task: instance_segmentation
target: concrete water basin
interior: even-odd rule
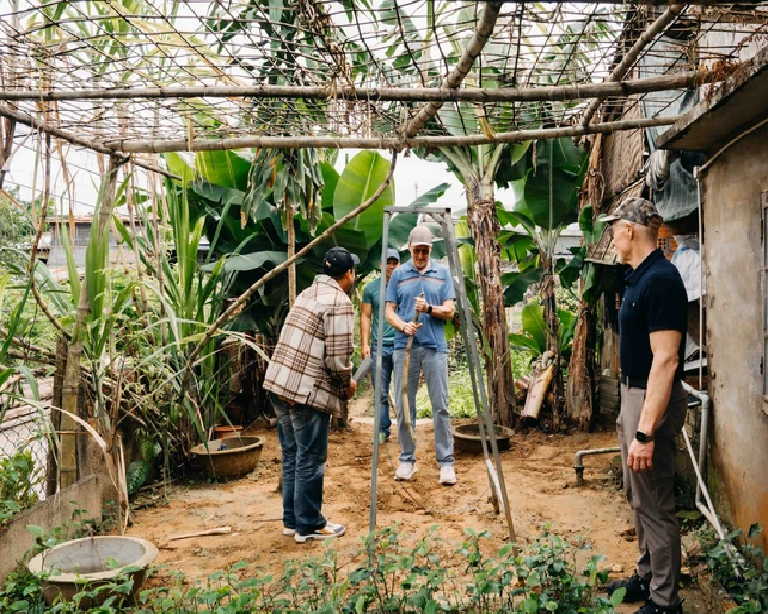
[[[98,587],[130,578],[134,579],[132,590],[128,598],[131,602],[138,593],[146,576],[147,567],[158,557],[158,549],[147,540],[135,537],[106,536],[77,539],[53,547],[35,556],[27,565],[31,573],[43,576],[42,584],[46,603],[51,605],[59,598],[65,601],[71,601],[74,595],[83,590],[91,591]],[[85,609],[101,605],[112,592],[104,589],[95,597],[82,600],[79,607]]]

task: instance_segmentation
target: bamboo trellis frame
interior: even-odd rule
[[[246,147],[338,147],[395,149],[500,143],[639,128],[645,125],[598,121],[581,133],[574,124],[588,124],[601,107],[604,117],[620,117],[641,99],[654,110],[646,125],[664,125],[669,100],[654,102],[653,93],[689,89],[708,77],[696,71],[701,63],[731,57],[734,52],[706,41],[706,32],[718,30],[721,19],[759,25],[741,27],[765,33],[768,11],[708,8],[719,3],[648,2],[626,13],[615,3],[561,2],[538,6],[509,2],[477,2],[473,11],[461,3],[437,3],[441,17],[430,14],[427,0],[400,0],[389,13],[354,2],[351,12],[332,0],[319,0],[306,6],[287,3],[278,14],[280,27],[291,21],[297,38],[302,31],[315,36],[315,45],[295,48],[277,64],[265,50],[290,46],[290,40],[264,8],[238,14],[247,2],[235,0],[201,12],[197,7],[204,3],[181,0],[177,15],[166,15],[151,2],[138,2],[130,15],[114,0],[105,0],[102,11],[86,13],[79,3],[70,3],[54,22],[39,17],[42,8],[60,4],[41,0],[21,0],[19,9],[0,15],[0,40],[6,53],[5,86],[0,93],[0,115],[61,140],[107,155],[212,150]],[[698,64],[671,65],[664,74],[635,78],[632,71],[651,50],[653,42],[672,28],[688,33],[687,45],[696,45]],[[282,82],[257,81],[244,63],[268,65]],[[30,105],[59,102],[57,127],[49,124]],[[403,50],[408,71],[395,74],[386,54]],[[271,109],[287,106],[293,110],[312,109],[320,115],[289,117]],[[546,128],[525,117],[548,102]],[[477,126],[473,106],[492,125],[490,130]],[[355,73],[355,54],[364,58],[370,69]],[[54,75],[49,86],[41,87],[38,71]],[[503,74],[493,88],[482,85],[494,72]],[[162,166],[136,160],[138,166],[163,173]],[[235,20],[244,27],[234,36],[224,36]],[[436,111],[447,103],[455,112],[451,118]],[[115,102],[130,100],[128,118]],[[447,55],[451,46],[465,49],[462,57]],[[130,139],[123,139],[116,126],[127,124]],[[583,56],[573,52],[580,45],[594,49]],[[620,40],[630,48],[616,60]],[[671,4],[664,12],[650,7]],[[514,120],[503,119],[511,107]],[[441,19],[453,25],[443,31]],[[603,33],[589,25],[603,24]]]

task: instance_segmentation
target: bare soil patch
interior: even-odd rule
[[[157,586],[172,571],[182,571],[187,577],[206,576],[240,561],[279,573],[282,561],[320,555],[322,544],[300,545],[282,534],[282,500],[277,490],[280,471],[280,448],[275,429],[249,429],[266,440],[260,466],[252,475],[225,483],[174,486],[167,502],[135,511],[128,534],[142,536],[160,546],[158,562],[165,569],[150,581]],[[614,432],[552,436],[536,431],[514,435],[511,449],[501,455],[518,543],[538,537],[544,524],[563,537],[586,538],[595,553],[605,554],[613,578],[633,572],[638,547],[631,534],[631,512],[622,492],[615,489],[608,474],[613,460],[612,455],[585,458],[585,485],[575,488],[574,455],[577,450],[617,445]],[[438,525],[434,534],[444,543],[441,554],[450,561],[467,528],[491,532],[486,546],[490,552],[503,544],[506,533],[503,515],[494,514],[489,498],[487,476],[482,455],[456,456],[457,485],[445,488],[438,483],[439,472],[434,455],[434,436],[431,424],[418,424],[418,470],[412,483],[393,480],[399,450],[395,436],[383,446],[379,467],[378,528],[398,523],[401,535],[420,540]],[[372,443],[372,428],[364,416],[370,415],[371,397],[370,392],[353,402],[351,428],[330,434],[323,511],[329,520],[346,524],[347,534],[336,542],[340,562],[347,565],[355,559],[368,528]],[[685,589],[686,612],[714,611],[695,584]],[[227,525],[232,527],[232,534],[167,541],[170,536]],[[634,612],[638,607],[622,606],[619,612]]]

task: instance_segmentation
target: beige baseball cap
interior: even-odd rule
[[[427,226],[420,225],[413,228],[413,229],[410,233],[408,243],[411,247],[420,246],[432,246],[433,238],[432,232]]]

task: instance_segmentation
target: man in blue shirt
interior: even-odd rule
[[[381,280],[377,279],[367,284],[364,290],[362,303],[361,324],[362,358],[371,357],[372,373],[375,373],[378,326],[380,304]],[[390,417],[388,395],[393,366],[393,356],[395,329],[385,321],[382,339],[382,367],[381,382],[382,390],[378,392],[380,399],[381,409],[380,432],[383,436],[385,441],[390,438],[391,421]],[[400,258],[398,250],[388,248],[386,266],[382,268],[388,284],[394,271],[400,263]],[[375,386],[375,377],[372,377]]]
[[[416,471],[415,443],[404,421],[402,391],[403,377],[407,377],[408,402],[413,425],[416,420],[416,396],[420,374],[423,369],[432,407],[435,435],[436,457],[440,470],[440,483],[444,485],[456,484],[453,444],[448,407],[447,345],[444,330],[445,321],[453,319],[455,308],[455,291],[449,270],[431,260],[432,232],[427,226],[417,226],[410,233],[408,246],[413,258],[393,271],[386,293],[386,320],[395,328],[394,351],[394,380],[398,418],[398,437],[400,448],[400,464],[395,475],[395,480],[410,480]],[[409,372],[404,375],[405,350],[409,336],[413,336]],[[412,321],[418,312],[418,323]]]

